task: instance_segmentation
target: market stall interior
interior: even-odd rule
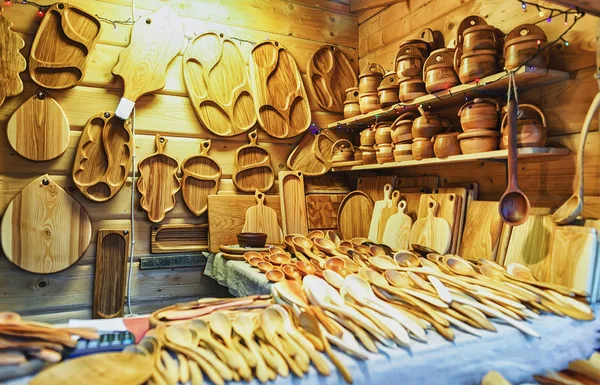
[[[0,382],[10,384],[150,384],[163,385],[242,382],[375,384],[401,377],[406,384],[599,384],[600,324],[600,168],[598,120],[600,103],[600,6],[589,0],[313,0],[192,1],[188,0],[71,0],[67,2],[0,0],[0,31],[0,154]]]

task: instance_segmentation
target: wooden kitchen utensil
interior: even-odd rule
[[[155,254],[166,253],[198,252],[208,250],[208,224],[164,224],[151,226],[151,253]]]
[[[326,160],[330,153],[333,142],[325,133],[313,133],[312,131],[305,134],[294,149],[290,154],[286,163],[289,169],[302,172],[306,176],[321,176],[328,172],[331,167],[330,162]],[[321,148],[327,148],[331,140],[331,145],[328,152],[321,152]]]
[[[468,200],[468,189],[465,187],[441,187],[431,190],[435,194],[445,194],[452,193],[456,195],[457,202],[456,203],[457,207],[456,211],[455,225],[450,224],[453,228],[453,238],[450,253],[456,253],[460,244],[463,232]]]
[[[123,186],[131,170],[133,139],[130,119],[123,121],[110,112],[104,112],[92,116],[87,122],[79,141],[72,171],[72,177],[75,184],[84,196],[96,202],[104,202],[115,196]]]
[[[34,180],[16,195],[9,204],[2,218],[1,234],[3,251],[6,256],[12,263],[25,270],[33,273],[46,274],[54,273],[66,269],[77,261],[83,254],[90,243],[92,230],[90,218],[84,208],[59,186],[52,181],[47,174]]]
[[[380,219],[379,218],[378,230],[377,243],[382,243],[383,237],[387,223],[390,217],[394,215],[398,212],[398,208],[400,193],[396,189],[392,194],[392,201],[391,205],[386,207],[382,209]]]
[[[508,247],[504,261],[504,267],[512,263],[519,263],[527,266],[531,266],[541,262],[550,254],[551,246],[551,235],[554,227],[550,215],[531,215],[523,224],[517,227],[513,227]]]
[[[307,95],[300,72],[292,55],[279,42],[267,40],[259,43],[254,46],[250,54],[250,70],[253,90],[259,123],[265,132],[276,138],[288,138],[296,136],[308,130],[311,123],[311,113]]]
[[[256,206],[248,208],[245,217],[245,223],[242,232],[259,233],[263,233],[267,234],[267,243],[272,244],[283,244],[283,234],[281,228],[278,223],[278,218],[275,210],[265,205],[265,195],[257,190],[255,193]]]
[[[409,216],[413,221],[413,222],[417,220],[418,216],[421,198],[423,194],[422,192],[411,192],[407,193],[400,189],[400,201],[405,201],[406,205],[405,214]]]
[[[23,83],[18,73],[25,71],[26,67],[26,61],[20,51],[25,45],[24,40],[16,33],[11,29],[14,23],[0,14],[0,51],[2,54],[0,57],[0,68],[2,68],[0,75],[0,82],[3,86],[0,89],[0,107],[4,102],[6,97],[16,96],[23,92]]]
[[[357,77],[348,59],[342,50],[334,46],[328,45],[320,48],[312,55],[308,62],[307,68],[307,72],[309,80],[308,84],[314,96],[319,107],[324,110],[339,113],[343,113],[343,105],[346,95],[345,90],[358,85]]]
[[[124,310],[126,281],[127,261],[130,249],[130,239],[128,230],[99,229],[97,237],[97,245],[94,287],[93,307],[92,314],[93,318],[111,318],[123,316]]]
[[[201,140],[201,153],[187,158],[181,163],[182,178],[181,182],[182,186],[182,193],[185,204],[194,215],[198,216],[204,213],[208,207],[208,196],[217,193],[222,170],[216,160],[208,155],[211,144],[211,140]]]
[[[137,188],[141,195],[140,202],[141,207],[148,213],[149,220],[155,223],[162,221],[167,213],[175,207],[176,201],[175,196],[181,186],[177,173],[179,166],[178,161],[165,153],[165,148],[168,140],[157,133],[155,139],[156,152],[148,156],[138,163],[138,168],[140,176],[137,182]]]
[[[373,200],[365,193],[357,190],[347,194],[341,203],[338,210],[338,232],[341,238],[347,240],[357,237],[367,237],[369,233],[370,224],[367,219],[373,217],[374,204]]]
[[[98,18],[88,13],[83,9],[64,2],[60,2],[52,5],[46,10],[33,42],[29,59],[29,70],[32,81],[43,87],[50,89],[64,89],[74,86],[84,78],[86,72],[88,60],[101,34],[101,23]]]
[[[237,149],[234,160],[234,167],[232,179],[235,186],[239,190],[245,192],[252,192],[256,190],[263,192],[270,190],[273,186],[275,178],[273,169],[271,165],[271,157],[269,151],[257,144],[257,130],[253,130],[247,135],[251,143]]]
[[[403,249],[405,250],[409,249],[409,243],[410,233],[413,222],[409,215],[405,215],[406,201],[400,201],[397,206],[398,208],[398,212],[390,217],[388,220],[384,230],[384,234],[381,242],[395,250]]]
[[[365,192],[374,202],[384,199],[384,188],[386,184],[390,184],[392,186],[396,185],[397,176],[377,176],[375,177],[362,177],[357,179],[357,190]]]
[[[428,210],[429,212],[428,201],[429,197],[433,198],[439,205],[436,216],[445,219],[448,223],[452,231],[452,242],[455,240],[455,230],[459,225],[459,214],[461,206],[460,197],[452,193],[445,193],[441,194],[425,194],[421,196],[417,218],[425,218],[429,215]],[[455,248],[453,248],[454,243],[452,243],[449,252],[454,253]]]
[[[123,95],[115,113],[122,119],[127,119],[130,115],[137,100],[142,95],[162,89],[166,83],[166,73],[167,67],[179,53],[185,41],[183,24],[181,18],[175,9],[170,5],[164,5],[157,10],[135,21],[132,29],[128,47],[121,51],[117,62],[112,71],[113,75],[122,77],[124,85]]]
[[[283,235],[294,234],[299,234],[304,235],[308,233],[307,211],[305,198],[304,179],[302,173],[294,171],[292,172],[282,171],[278,173],[281,209]]]
[[[200,34],[190,41],[183,55],[183,72],[186,88],[193,108],[202,125],[215,134],[221,136],[233,136],[246,132],[256,125],[257,119],[249,77],[243,56],[238,45],[222,33],[210,31]]]
[[[23,103],[12,115],[7,124],[7,137],[12,148],[23,157],[35,161],[45,161],[53,159],[63,154],[67,150],[69,139],[69,125],[66,115],[56,100],[39,89],[35,94]]]
[[[306,197],[306,203],[308,223],[308,230],[322,229],[337,229],[337,216],[339,207],[346,194],[308,194]]]
[[[473,201],[468,209],[459,253],[464,259],[476,260],[480,259],[495,260],[500,242],[500,238],[502,231],[503,223],[498,210],[498,202],[492,201]]]
[[[369,226],[368,239],[374,242],[378,242],[380,221],[384,208],[389,208],[392,204],[391,194],[392,194],[392,184],[386,184],[383,189],[384,196],[382,200],[376,201],[374,204],[373,212]]]
[[[433,197],[428,197],[428,216],[425,218],[419,218],[414,224],[411,230],[410,237],[410,244],[416,244],[428,247],[436,251],[440,254],[446,254],[450,248],[452,239],[452,230],[448,222],[444,218],[435,217],[438,211],[439,205]]]

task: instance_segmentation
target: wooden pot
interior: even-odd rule
[[[425,86],[425,82],[420,78],[412,78],[406,79],[400,82],[399,87],[399,98],[401,102],[409,102],[419,97],[427,95],[426,87]]]
[[[450,156],[457,155],[461,154],[461,151],[459,141],[456,137],[460,134],[457,132],[446,132],[434,136],[431,140],[433,143],[433,150],[436,157],[440,158],[444,158]]]
[[[333,144],[331,152],[331,162],[333,163],[350,161],[354,160],[354,147],[351,142],[345,139],[339,139]]]
[[[393,155],[396,162],[402,161],[409,160],[413,159],[412,150],[412,144],[396,144],[394,148]]]
[[[482,79],[487,76],[492,75],[498,72],[497,55],[496,50],[486,50],[476,51],[469,53],[462,53],[458,48],[455,57],[455,64],[460,66],[457,70],[460,80],[463,84]]]
[[[523,24],[512,30],[506,37],[504,47],[505,66],[506,70],[512,70],[517,68],[528,61],[527,65],[541,69],[548,69],[550,57],[548,49],[540,50],[547,45],[547,37],[543,30],[538,26],[531,24]]]
[[[420,160],[428,158],[434,158],[433,145],[432,141],[428,138],[414,138],[412,145],[412,155],[415,160]]]
[[[468,53],[480,50],[489,50],[496,49],[496,35],[495,28],[487,24],[485,20],[479,16],[473,15],[465,18],[459,25],[457,33],[457,45],[462,47],[463,53]]]
[[[377,164],[376,151],[373,146],[360,146],[359,148],[362,152],[362,160],[364,165],[373,164]]]
[[[498,124],[498,114],[500,110],[498,102],[493,99],[487,98],[477,98],[472,101],[467,102],[459,109],[458,113],[463,131],[468,131],[474,129],[496,129]]]
[[[361,148],[356,148],[355,146],[354,151],[354,160],[357,161],[362,161],[363,159],[362,150],[359,149]]]
[[[360,94],[359,102],[360,110],[361,114],[365,114],[372,111],[379,109],[378,96],[377,92],[373,92],[369,93]]]
[[[401,50],[404,46],[408,45],[412,45],[416,47],[420,52],[422,57],[427,58],[433,49],[434,35],[433,30],[429,28],[425,28],[419,32],[419,39],[411,39],[405,40],[400,43],[399,49]]]
[[[480,129],[478,130],[472,130],[459,134],[457,137],[460,142],[460,148],[463,154],[468,154],[492,151],[496,150],[498,147],[498,138],[501,134],[499,132],[491,130]]]
[[[420,76],[422,71],[425,58],[420,50],[416,45],[406,44],[400,48],[396,55],[394,60],[396,73],[399,78],[403,78]]]
[[[344,106],[343,115],[345,119],[360,115],[361,114],[360,105],[358,101],[346,101],[345,103],[344,101]]]
[[[461,83],[454,69],[454,58],[455,50],[450,48],[444,48],[435,51],[429,56],[425,62],[423,72],[423,78],[425,82],[427,92],[432,93],[448,89]]]
[[[416,118],[413,122],[411,131],[414,138],[425,138],[429,139],[435,135],[440,133],[444,131],[444,129],[441,120],[436,116],[428,114],[419,106],[419,110],[422,116]]]
[[[352,87],[345,90],[346,95],[345,100],[345,102],[358,102],[359,98],[359,87]]]
[[[372,126],[368,128],[361,131],[360,136],[360,145],[363,146],[371,146],[371,147],[376,144],[375,137],[375,125],[372,125]]]
[[[359,76],[359,90],[360,96],[367,93],[377,93],[377,88],[383,78],[385,71],[381,65],[374,63],[370,63],[364,67]]]
[[[519,104],[518,108],[520,113],[523,110],[531,110],[541,118],[541,122],[539,119],[531,119],[529,118],[517,120],[517,147],[545,147],[547,140],[547,129],[546,118],[543,112],[539,107],[529,104]],[[500,144],[500,149],[505,149],[508,145],[507,114],[503,118],[501,125],[502,137]],[[502,112],[507,112],[505,107]]]
[[[392,142],[395,144],[398,143],[408,135],[410,135],[410,139],[412,139],[412,127],[413,121],[416,117],[416,114],[412,112],[408,112],[399,116],[393,123],[391,127],[392,132],[391,133]]]
[[[389,162],[393,162],[394,160],[393,153],[393,149],[391,144],[381,144],[375,146],[377,152],[376,153],[376,159],[378,164],[388,163]]]
[[[391,145],[392,141],[391,134],[391,122],[380,122],[375,125],[375,141],[377,145],[387,144]]]
[[[381,108],[396,104],[399,102],[399,93],[398,78],[395,72],[389,72],[382,80],[379,87],[377,88],[379,101],[379,104]]]

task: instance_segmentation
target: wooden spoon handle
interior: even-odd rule
[[[351,384],[353,383],[353,379],[348,369],[339,359],[333,352],[328,342],[324,340],[325,350],[330,359],[334,365],[338,370],[346,382],[346,383]]]
[[[574,184],[574,193],[579,195],[581,198],[583,195],[583,173],[584,151],[587,138],[590,127],[598,109],[600,108],[600,92],[598,92],[595,97],[585,118],[580,137],[580,140],[578,148],[576,168],[576,172]]]

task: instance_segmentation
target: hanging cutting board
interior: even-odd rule
[[[278,42],[269,40],[256,44],[253,48],[250,55],[250,69],[259,125],[269,134],[276,138],[288,138],[296,136],[308,130],[311,123],[311,113],[307,95],[302,79],[301,74],[291,53]]]
[[[337,217],[339,207],[346,194],[308,194],[306,197],[306,205],[308,217],[308,230],[322,229],[337,229],[338,225]]]
[[[306,235],[308,232],[308,225],[303,173],[294,171],[290,172],[285,171],[281,171],[278,175],[280,198],[282,222],[282,226],[284,235],[293,234],[299,234]]]
[[[450,253],[456,253],[460,244],[461,236],[463,232],[464,227],[464,223],[466,215],[468,195],[468,189],[465,187],[442,187],[440,188],[435,188],[431,191],[436,194],[443,193],[452,193],[456,194],[458,202],[457,203],[456,217],[455,221],[456,225],[453,226],[453,238]]]
[[[248,135],[250,143],[241,147],[236,150],[234,161],[234,167],[232,179],[235,186],[238,190],[245,192],[252,192],[256,190],[263,192],[270,190],[273,186],[275,180],[274,171],[271,165],[271,157],[269,151],[257,144],[257,131],[253,130]]]
[[[84,208],[59,186],[52,181],[47,174],[34,180],[16,195],[9,204],[2,218],[1,234],[3,251],[6,256],[12,263],[25,270],[33,273],[46,274],[54,273],[66,269],[77,261],[83,254],[90,243],[92,230],[90,218]]]
[[[353,191],[345,196],[338,209],[338,232],[342,239],[350,240],[355,237],[367,237],[369,234],[370,223],[367,219],[373,217],[374,206],[374,202],[368,195],[361,191]]]
[[[550,238],[554,227],[551,215],[530,215],[528,219],[522,225],[513,227],[504,262],[504,266],[508,266],[511,263],[520,263],[529,266],[539,263],[549,255],[551,248]]]
[[[256,190],[255,196],[256,202],[256,206],[247,209],[245,217],[245,223],[242,232],[261,233],[267,234],[267,244],[283,244],[283,234],[278,222],[277,214],[275,210],[269,207],[264,204],[265,196],[266,195]]]
[[[53,159],[61,155],[66,151],[69,141],[69,125],[66,115],[56,100],[39,89],[35,94],[23,103],[11,116],[7,125],[7,137],[12,148],[23,157],[36,161],[45,161]]]
[[[59,2],[51,6],[45,13],[32,44],[31,53],[29,59],[29,72],[32,80],[40,86],[49,89],[63,89],[73,87],[83,79],[85,75],[89,58],[101,34],[101,24],[100,20],[83,9],[66,3]]]
[[[16,96],[23,92],[23,83],[18,73],[25,71],[26,67],[26,61],[20,51],[25,45],[24,40],[16,33],[12,29],[13,23],[9,20],[0,14],[0,53],[0,68],[3,68],[0,72],[0,84],[3,84],[0,88],[0,107],[4,102],[6,97]]]
[[[189,42],[183,56],[183,72],[186,88],[193,108],[202,125],[215,134],[221,136],[234,136],[245,132],[254,127],[257,121],[254,100],[252,93],[246,64],[238,45],[223,34],[218,32],[205,32]]]
[[[294,149],[289,155],[286,163],[289,169],[302,172],[306,176],[321,176],[328,172],[331,167],[330,162],[327,161],[327,157],[321,153],[320,148],[325,147],[330,140],[333,146],[333,142],[325,133],[315,133],[310,131],[300,140]],[[322,135],[325,138],[321,139]]]
[[[405,214],[409,216],[414,221],[418,220],[418,215],[421,198],[424,194],[420,192],[410,192],[408,193],[400,190],[400,201],[405,200],[406,204]]]
[[[384,187],[387,183],[394,187],[397,178],[394,174],[393,176],[385,176],[365,177],[361,177],[357,179],[357,190],[365,192],[375,202],[382,200],[384,197]]]
[[[170,5],[164,5],[157,10],[135,21],[131,33],[129,46],[119,53],[118,61],[112,70],[113,75],[121,77],[125,86],[122,98],[116,111],[116,115],[123,119],[128,119],[139,96],[162,89],[166,83],[166,73],[167,67],[179,53],[185,41],[183,24],[181,18],[175,9]]]
[[[392,203],[391,195],[392,193],[392,184],[386,184],[383,189],[383,199],[379,200],[374,203],[373,213],[371,217],[370,225],[369,226],[368,239],[374,242],[378,242],[379,229],[381,216],[384,209],[391,207]]]
[[[405,215],[406,201],[400,201],[397,206],[398,208],[398,212],[390,217],[387,222],[385,228],[382,243],[390,247],[395,250],[402,250],[400,249],[408,250],[410,245],[409,246],[410,233],[413,222],[409,215]]]
[[[449,194],[443,193],[441,194],[423,194],[421,197],[418,214],[418,218],[426,218],[429,214],[429,205],[428,198],[430,197],[438,203],[439,207],[436,216],[445,219],[451,227],[452,237],[449,252],[453,254],[455,250],[454,245],[455,230],[459,224],[459,215],[461,203],[459,197],[455,194]]]
[[[151,253],[156,254],[167,253],[199,252],[208,250],[208,224],[163,224],[161,225],[153,225],[151,231]]]
[[[208,155],[211,144],[211,140],[202,140],[200,145],[201,151],[200,155],[195,155],[187,158],[181,163],[182,178],[181,182],[183,199],[187,207],[194,215],[198,216],[204,213],[208,207],[208,196],[217,192],[222,171],[221,167],[216,160]]]
[[[427,217],[418,219],[411,228],[410,239],[410,244],[417,244],[428,247],[436,251],[440,254],[446,254],[450,249],[452,238],[452,229],[447,220],[436,216],[440,205],[432,196],[427,196]]]
[[[133,146],[133,138],[130,119],[123,121],[110,112],[105,112],[94,115],[86,124],[79,141],[72,171],[73,181],[84,196],[96,202],[104,202],[115,196],[123,186],[131,169]]]
[[[337,47],[329,45],[320,48],[310,57],[307,67],[309,86],[319,107],[324,110],[339,113],[343,113],[343,108],[346,94],[345,89],[358,86],[357,76],[344,52]]]
[[[179,167],[177,160],[165,154],[165,148],[168,140],[157,134],[155,138],[155,142],[156,152],[143,159],[138,165],[140,176],[137,182],[137,188],[141,195],[140,202],[141,207],[147,212],[149,220],[156,223],[163,220],[167,212],[171,211],[175,207],[176,201],[176,194],[179,190],[181,185],[177,175]]]
[[[97,237],[96,265],[95,269],[94,290],[92,314],[93,318],[113,318],[123,316],[124,310],[126,282],[127,260],[129,256],[130,246],[129,230],[99,229]]]
[[[392,201],[390,205],[383,208],[381,214],[379,221],[378,228],[378,236],[376,242],[381,244],[386,226],[389,218],[398,212],[398,208],[400,193],[396,189],[392,194],[391,201]]]
[[[464,258],[472,260],[485,259],[495,261],[500,243],[500,239],[503,227],[503,222],[498,210],[498,202],[494,201],[473,201],[468,209],[467,213],[462,241],[459,250],[459,255]]]

